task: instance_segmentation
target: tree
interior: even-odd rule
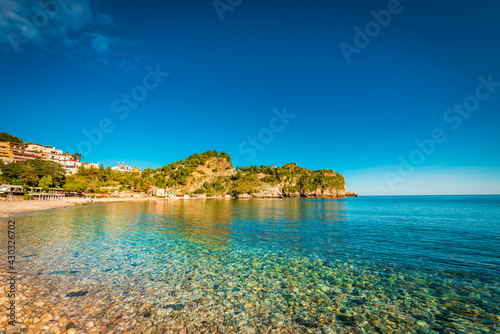
[[[11,184],[16,184],[22,172],[22,168],[20,164],[16,163],[12,163],[8,164],[0,165],[1,170],[3,179],[8,183]]]
[[[219,155],[219,157],[225,158],[229,163],[231,160],[230,156],[225,152],[221,152]]]
[[[74,160],[81,161],[82,157],[83,158],[82,154],[78,153],[74,153],[72,156]]]
[[[142,179],[141,178],[140,186],[138,190],[145,192],[149,191],[149,190],[153,185],[150,181]]]
[[[105,169],[102,164],[99,168],[98,175],[99,180],[103,182],[108,182],[111,176],[109,170]]]
[[[66,177],[66,173],[64,169],[57,163],[52,161],[34,160],[30,160],[21,163],[26,166],[32,167],[34,172],[38,179],[37,178],[36,184],[38,184],[38,180],[46,176],[51,176],[53,181],[53,185],[56,187],[62,186],[64,184]]]
[[[86,190],[88,185],[84,178],[74,175],[67,178],[67,182],[64,184],[63,189],[68,191],[81,192],[85,191]]]
[[[3,132],[1,133],[0,134],[0,141],[7,142],[23,144],[23,140],[7,133]]]
[[[36,186],[38,185],[39,177],[37,176],[36,169],[33,167],[29,165],[21,165],[21,172],[18,179],[17,183],[20,184],[30,186]]]
[[[147,168],[142,171],[142,177],[146,178],[150,176],[151,174],[155,174],[155,170],[151,168]]]
[[[48,175],[41,178],[38,183],[38,186],[43,188],[44,190],[48,191],[53,184],[52,176]]]
[[[28,165],[23,164],[19,163],[12,163],[5,165],[1,166],[1,169],[3,177],[7,183],[15,185],[21,185],[36,186],[38,183],[38,177],[34,168]]]
[[[52,184],[57,187],[65,183],[65,171],[59,164],[51,161],[35,160],[28,160],[30,161],[19,162],[15,162],[5,165],[0,165],[4,180],[10,184],[33,186],[38,186],[39,180],[46,176],[50,176],[52,180]]]

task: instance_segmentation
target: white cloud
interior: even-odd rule
[[[98,34],[93,33],[92,35],[91,33],[91,42],[92,46],[96,52],[102,55],[107,55],[111,52],[110,48],[110,44],[111,40],[109,37]]]
[[[113,66],[121,68],[134,69],[139,66],[141,57],[135,54],[141,43],[124,40],[109,34],[109,30],[114,27],[115,23],[111,17],[93,8],[93,3],[89,0],[43,0],[39,1],[23,0],[0,0],[0,47],[9,52],[29,52],[36,48],[50,54],[65,55],[84,65],[99,68]]]

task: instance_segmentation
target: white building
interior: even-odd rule
[[[152,191],[153,196],[160,197],[165,197],[166,191],[166,189],[162,188],[153,188]]]
[[[118,165],[112,168],[113,171],[122,172],[132,172],[132,167],[127,165],[118,163]]]
[[[69,155],[66,155],[55,153],[54,152],[49,154],[49,160],[52,161],[60,163],[66,161],[73,160],[73,157]]]
[[[86,168],[93,168],[91,167],[99,169],[100,165],[99,163],[90,163],[82,162],[81,165]]]
[[[67,175],[77,173],[77,172],[79,168],[82,164],[81,162],[74,160],[69,160],[65,161],[59,161],[59,163],[64,170],[65,170]]]
[[[27,143],[26,149],[27,151],[43,153],[53,153],[62,155],[62,150],[59,150],[52,146],[35,144],[36,143],[29,143],[28,145]]]

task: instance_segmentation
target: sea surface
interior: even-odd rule
[[[473,333],[500,333],[500,196],[403,196],[399,197],[364,197],[340,199],[224,200],[167,200],[85,206],[27,213],[16,216],[16,242],[19,299],[17,320],[27,324],[31,332],[40,327],[29,320],[48,312],[54,319],[48,321],[46,326],[56,326],[59,318],[64,317],[74,322],[82,334],[91,328],[98,333]],[[7,219],[3,219],[1,227],[2,279],[6,280]]]

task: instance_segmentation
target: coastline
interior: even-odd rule
[[[86,198],[70,198],[59,201],[29,201],[23,200],[10,202],[4,201],[0,201],[0,219],[8,218],[14,215],[28,212],[46,210],[65,207],[83,205],[103,204],[121,202],[127,202],[169,200],[177,200],[175,199],[154,197],[149,195],[148,197],[136,198],[138,197],[130,198],[125,197],[121,198],[96,198],[92,199]],[[293,198],[340,199],[348,197],[357,197],[357,195],[350,195],[346,196],[304,196],[306,197],[297,196],[279,197],[275,196],[257,197],[259,196],[223,197],[206,197],[190,198],[190,200],[209,199],[221,199],[228,200],[235,199],[239,200],[262,199],[276,199]]]
[[[446,269],[437,278],[434,273],[422,276],[432,259],[417,268],[412,266],[407,270],[387,270],[368,262],[365,267],[349,267],[349,262],[359,251],[358,247],[345,247],[346,243],[331,243],[350,222],[359,221],[362,225],[355,224],[356,232],[345,234],[347,245],[359,242],[376,259],[392,240],[390,236],[402,226],[413,233],[399,244],[390,261],[404,265],[429,245],[424,243],[414,251],[409,246],[423,232],[433,236],[436,230],[414,229],[415,219],[405,219],[405,215],[424,204],[429,206],[416,219],[422,223],[435,218],[435,209],[448,215],[438,222],[442,237],[454,232],[455,221],[447,218],[457,216],[463,209],[458,202],[471,212],[485,203],[474,201],[423,200],[407,209],[415,200],[411,198],[387,201],[383,198],[355,200],[348,204],[338,201],[264,200],[229,202],[223,201],[185,201],[162,199],[129,204],[132,199],[126,197],[126,203],[78,209],[77,219],[71,219],[73,209],[41,213],[46,219],[28,219],[17,238],[23,241],[19,262],[24,264],[16,278],[17,331],[31,333],[147,333],[149,327],[161,332],[207,332],[209,325],[223,333],[242,333],[261,324],[264,331],[300,333],[312,328],[325,332],[347,333],[357,328],[380,328],[385,332],[419,332],[435,328],[444,332],[446,323],[437,322],[432,316],[396,323],[387,318],[387,309],[373,309],[369,304],[356,310],[356,322],[336,321],[347,313],[337,306],[359,300],[351,287],[359,283],[368,284],[381,277],[381,269],[388,277],[365,299],[380,304],[394,289],[394,282],[405,281],[423,285],[424,291],[414,297],[415,303],[423,299],[428,302],[415,304],[415,310],[430,310],[439,314],[441,307],[436,301],[449,289]],[[494,327],[483,324],[483,315],[494,321],[495,290],[495,283],[478,285],[473,291],[469,286],[470,278],[483,277],[485,270],[481,256],[468,276],[456,275],[466,287],[458,292],[457,299],[475,294],[478,307],[472,309],[478,316],[462,326],[467,332],[494,331]],[[325,307],[310,316],[287,311],[289,296],[320,301]],[[373,219],[372,208],[393,208],[402,219]],[[276,293],[276,303],[265,303],[267,290]],[[289,246],[297,246],[298,229],[303,227],[300,248],[291,251]],[[7,296],[8,288],[0,287],[4,304],[11,302]],[[458,239],[453,245],[457,250],[470,249]],[[414,292],[411,285],[397,296],[403,298]],[[498,211],[493,197],[487,216]],[[249,314],[233,314],[231,310],[243,307]],[[5,316],[0,328],[11,329]],[[468,254],[484,247],[480,241]],[[266,276],[261,268],[280,274]],[[144,206],[140,215],[135,215],[136,206]],[[449,315],[459,317],[460,313],[451,310]],[[396,297],[390,307],[399,307]],[[289,280],[292,270],[298,279]],[[117,213],[123,218],[107,219]],[[388,233],[372,235],[386,228]],[[379,244],[371,249],[374,238]],[[218,307],[226,301],[227,309]],[[393,311],[394,318],[400,315],[399,311]],[[4,272],[4,280],[12,276]],[[448,263],[438,262],[445,269]],[[218,288],[224,284],[232,289]],[[437,299],[424,299],[430,295]]]
[[[134,201],[157,200],[153,197],[145,197],[143,198],[97,198],[93,199],[83,198],[71,198],[58,201],[25,201],[25,200],[10,202],[0,202],[0,219],[10,217],[16,214],[19,214],[27,212],[46,210],[71,206],[101,204],[117,202]]]

